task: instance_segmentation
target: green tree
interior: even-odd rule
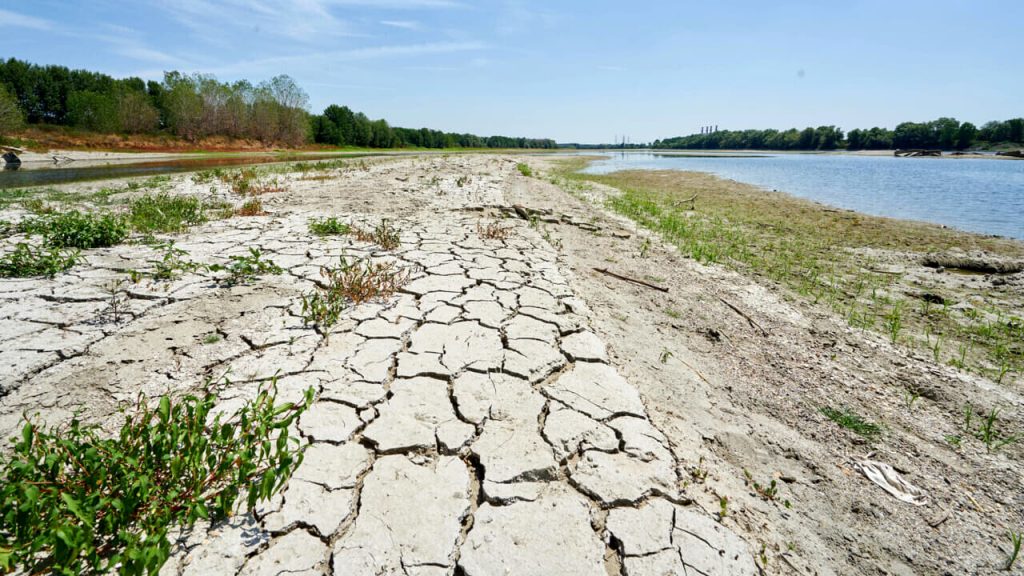
[[[0,138],[13,132],[21,128],[24,118],[15,96],[6,89],[7,88],[0,83]]]
[[[971,147],[973,144],[978,132],[977,128],[971,122],[965,122],[958,128],[956,139],[956,150],[963,150]]]
[[[113,97],[90,91],[72,92],[67,99],[68,120],[70,124],[76,127],[99,132],[116,132],[121,129],[117,102]]]

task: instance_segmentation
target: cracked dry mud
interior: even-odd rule
[[[53,279],[5,280],[0,283],[0,380],[0,430],[10,437],[25,410],[56,423],[83,409],[85,418],[101,420],[116,416],[118,404],[138,396],[196,391],[214,377],[223,410],[233,410],[276,375],[281,400],[295,400],[312,385],[317,399],[296,425],[308,445],[304,461],[280,495],[256,511],[183,534],[163,574],[505,575],[612,574],[757,574],[748,543],[687,501],[682,492],[684,470],[663,434],[651,422],[638,389],[609,364],[603,341],[590,329],[588,305],[576,295],[551,246],[524,220],[501,221],[511,231],[507,239],[482,239],[477,224],[494,221],[516,163],[496,156],[383,161],[314,181],[288,176],[288,191],[263,197],[270,216],[212,221],[175,238],[191,260],[213,264],[257,246],[286,272],[228,289],[204,274],[188,274],[172,282],[124,285],[118,323],[113,321],[108,283],[157,256],[139,244],[89,251],[89,263]],[[394,297],[349,308],[326,337],[303,325],[297,302],[325,266],[341,256],[393,262],[412,271],[409,283]],[[390,252],[346,236],[318,238],[307,232],[308,218],[333,215],[370,227],[386,216],[401,233],[401,247]],[[193,193],[191,182],[178,178],[175,193]]]

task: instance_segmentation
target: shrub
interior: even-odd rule
[[[342,235],[347,234],[351,231],[351,227],[346,223],[339,220],[335,217],[330,217],[317,220],[310,220],[309,227],[310,232],[318,236],[335,235]]]
[[[148,195],[136,199],[131,203],[129,220],[136,230],[143,233],[162,232],[179,232],[190,226],[199,224],[205,221],[204,206],[198,198],[186,196],[174,196],[164,193],[156,195]]]
[[[227,419],[210,414],[217,398],[188,396],[177,402],[163,396],[154,410],[141,397],[135,412],[129,415],[117,436],[109,437],[96,426],[73,420],[69,425],[46,429],[28,420],[10,456],[1,459],[0,571],[22,570],[27,574],[95,574],[117,569],[122,574],[156,574],[170,555],[169,529],[176,526],[191,527],[199,518],[214,521],[231,515],[241,492],[247,492],[247,510],[276,493],[303,460],[298,439],[289,436],[289,427],[312,402],[313,389],[309,389],[302,404],[275,405],[276,393],[265,390]]]
[[[87,213],[72,210],[70,211],[27,220],[20,223],[19,228],[24,233],[42,235],[47,246],[59,248],[77,248],[84,249],[113,246],[123,241],[129,235],[129,225],[123,216],[107,213],[103,214]]]
[[[527,164],[523,163],[518,163],[516,167],[520,174],[527,177],[531,177],[533,174],[531,168]]]
[[[35,248],[25,243],[18,243],[14,250],[0,257],[0,277],[6,278],[13,277],[28,277],[41,276],[52,277],[61,272],[68,270],[78,262],[81,254],[76,250],[62,250],[56,247],[42,248]]]

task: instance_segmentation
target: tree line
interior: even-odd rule
[[[105,74],[53,65],[38,65],[11,58],[0,62],[0,135],[14,131],[25,122],[29,124],[66,126],[94,132],[143,134],[166,133],[191,141],[211,136],[258,140],[267,145],[298,146],[310,142],[341,146],[345,145],[376,148],[407,147],[441,148],[460,147],[521,148],[555,148],[554,140],[447,133],[435,130],[391,127],[384,119],[372,120],[343,106],[331,105],[319,116],[308,112],[309,96],[287,74],[256,84],[243,80],[231,83],[219,81],[213,75],[166,72],[161,82],[132,77],[118,79]]]
[[[651,147],[678,149],[744,149],[809,151],[845,149],[854,150],[929,149],[958,150],[1020,145],[1024,144],[1024,118],[988,122],[980,128],[969,122],[960,122],[953,118],[940,118],[929,122],[904,122],[891,129],[876,127],[868,129],[853,129],[846,133],[835,126],[810,127],[800,130],[795,128],[781,131],[773,129],[732,131],[728,130],[678,137],[655,141]]]

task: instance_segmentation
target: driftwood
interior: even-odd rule
[[[996,152],[996,156],[1004,156],[1018,158],[1024,158],[1024,150],[1013,150],[1009,151],[1004,151]]]
[[[748,315],[737,307],[721,297],[719,297],[720,301],[721,301],[738,314],[748,321],[749,324],[753,327],[755,327],[761,331],[763,336],[768,336],[768,331],[759,324]]]
[[[594,268],[595,271],[624,281],[633,283],[666,293],[670,291],[668,288],[659,286],[640,280],[612,272],[604,268]]]
[[[672,204],[674,208],[678,208],[684,204],[689,203],[690,204],[689,209],[691,210],[695,210],[695,201],[699,194],[695,194],[689,198],[678,201]]]
[[[894,156],[901,157],[910,157],[933,156],[941,156],[941,150],[925,149],[898,149],[894,151]]]

